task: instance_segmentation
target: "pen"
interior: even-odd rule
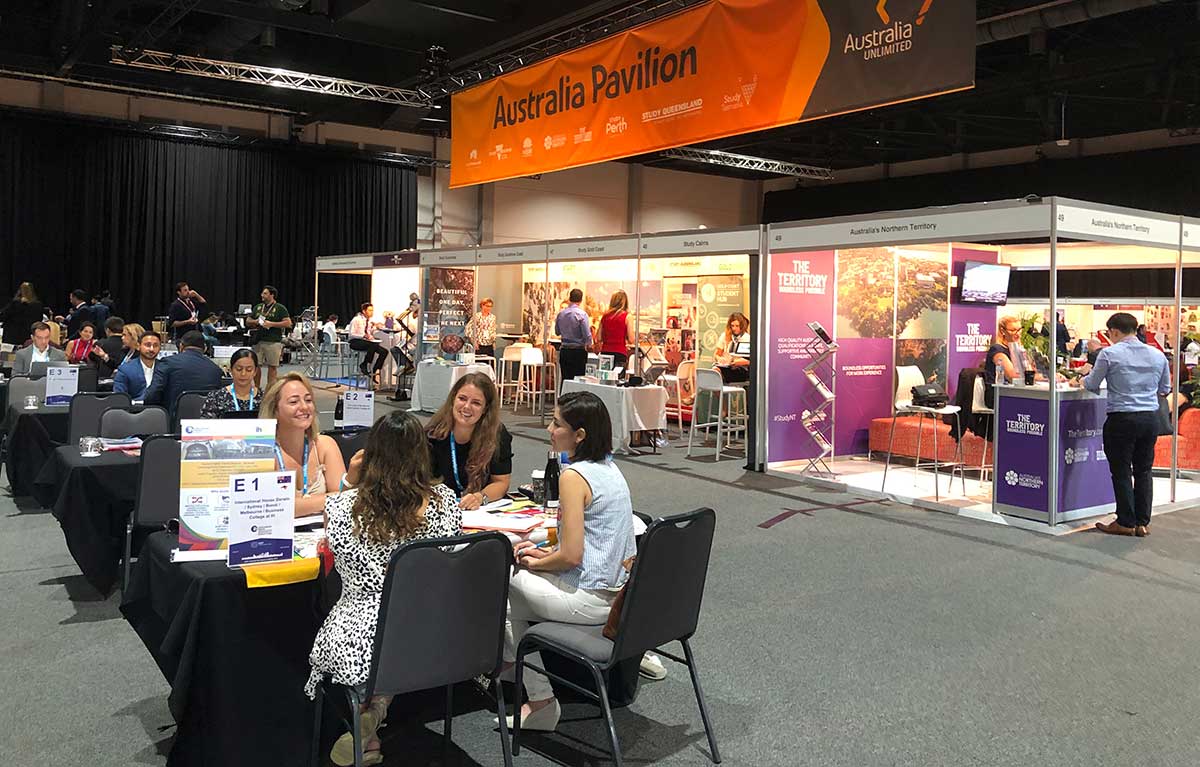
[[[548,546],[552,544],[551,543],[547,538],[547,540],[542,542],[535,545],[535,548],[543,548]]]

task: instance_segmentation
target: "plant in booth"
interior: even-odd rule
[[[1049,369],[1049,338],[1041,334],[1042,316],[1036,313],[1020,314],[1021,332],[1020,343],[1036,365],[1036,369],[1045,374]]]

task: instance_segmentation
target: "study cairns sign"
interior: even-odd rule
[[[461,186],[580,166],[972,87],[974,82],[975,42],[975,3],[958,0],[713,0],[695,7],[490,80],[453,96],[451,186]]]

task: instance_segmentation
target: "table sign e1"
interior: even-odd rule
[[[48,406],[58,406],[69,405],[71,399],[78,390],[78,381],[79,367],[49,366],[46,371],[44,403]]]
[[[374,422],[374,406],[373,391],[346,391],[343,395],[343,427],[371,427]]]
[[[295,491],[294,471],[240,474],[229,476],[229,529],[228,566],[233,567],[271,562],[292,560],[293,554]]]

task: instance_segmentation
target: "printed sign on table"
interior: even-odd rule
[[[215,419],[211,420],[184,420],[181,424],[181,445],[179,519],[179,551],[217,550],[227,548],[231,504],[230,489],[230,476],[274,471],[276,467],[275,450],[275,421],[271,419]]]
[[[374,404],[373,391],[346,391],[343,395],[343,427],[371,427],[374,423]]]
[[[1059,513],[1116,505],[1109,467],[1103,445],[1103,425],[1106,418],[1106,400],[1102,398],[1061,400],[1060,405],[1059,436]]]
[[[231,475],[229,479],[228,492],[230,498],[228,564],[232,567],[293,559],[295,493],[295,473],[285,471]]]
[[[1000,395],[997,399],[997,462],[994,485],[996,502],[1005,506],[1025,509],[1044,513],[1048,512],[1048,444],[1049,404],[1047,400]]]
[[[79,368],[72,366],[49,366],[47,370],[45,384],[46,388],[43,402],[48,406],[66,406],[70,404],[71,399],[78,390],[78,380]]]

